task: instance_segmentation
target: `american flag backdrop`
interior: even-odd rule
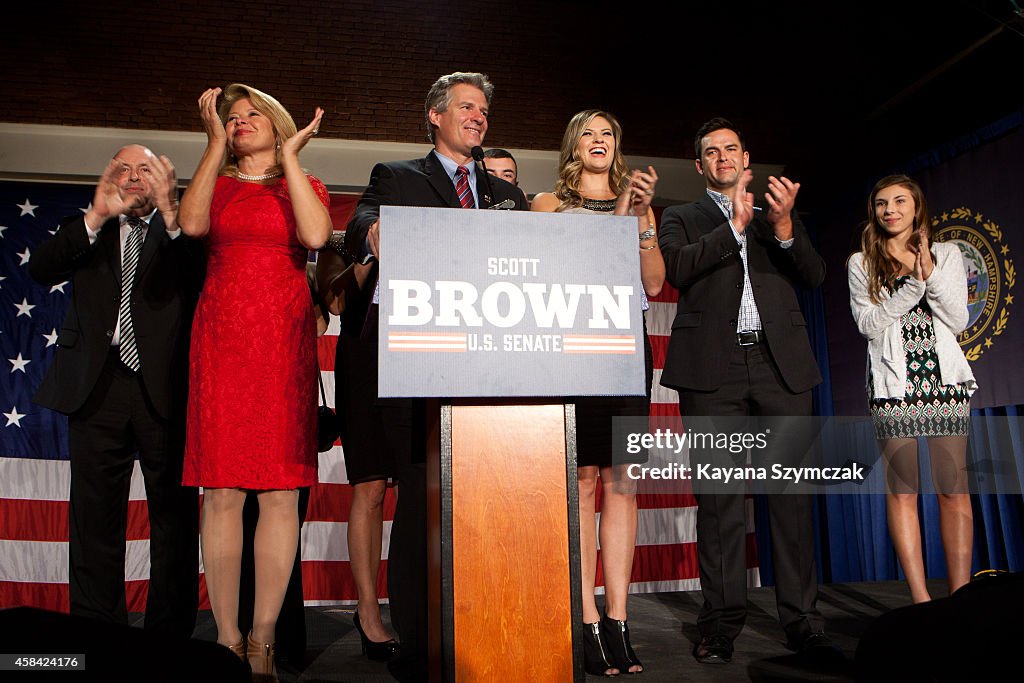
[[[57,337],[71,293],[71,284],[42,287],[31,280],[26,267],[33,248],[53,235],[61,218],[87,210],[94,188],[88,185],[0,181],[0,371],[0,608],[27,605],[62,611],[68,610],[67,561],[69,468],[66,417],[32,404],[31,397],[52,361]],[[308,606],[354,602],[356,593],[348,563],[346,536],[351,490],[347,483],[341,443],[319,456],[319,484],[313,488],[302,534],[303,589]],[[642,484],[638,495],[639,521],[632,590],[638,592],[693,590],[699,588],[695,541],[695,505],[691,495],[659,492]],[[148,521],[142,476],[135,466],[128,512],[126,583],[129,611],[143,612],[149,572]],[[655,374],[652,416],[677,416],[676,395],[658,385],[678,295],[669,285],[652,303],[646,318],[654,352]],[[329,405],[333,405],[335,346],[340,325],[334,318],[326,335],[318,341],[320,366]],[[343,229],[357,201],[357,196],[334,194],[331,210],[335,225]],[[748,580],[753,586],[759,581],[753,534],[753,511],[748,500]],[[384,558],[385,567],[395,498],[390,487],[385,501]],[[386,597],[385,568],[378,580],[379,596]]]

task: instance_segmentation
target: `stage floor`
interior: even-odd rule
[[[860,636],[875,617],[892,609],[910,604],[909,592],[903,582],[884,582],[824,585],[820,587],[818,605],[826,620],[826,630],[848,659],[845,669],[826,674],[801,668],[785,645],[785,636],[777,619],[774,590],[770,588],[750,589],[747,625],[735,644],[736,649],[732,662],[726,665],[707,665],[696,663],[691,654],[697,635],[695,621],[700,602],[700,592],[659,593],[631,596],[629,605],[632,642],[646,669],[639,683],[722,681],[853,681],[853,657]],[[342,682],[347,683],[389,682],[393,680],[383,664],[371,662],[360,655],[359,637],[352,624],[352,607],[307,607],[305,611],[307,630],[306,661],[299,667],[282,661],[279,672],[282,683]],[[215,629],[211,612],[200,612],[195,637],[215,641]],[[933,580],[928,583],[934,598],[947,595],[944,580]],[[600,680],[588,675],[588,680]]]

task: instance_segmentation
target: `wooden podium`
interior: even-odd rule
[[[380,264],[378,389],[381,398],[412,398],[426,407],[427,440],[428,606],[428,654],[432,682],[584,681],[583,640],[575,420],[575,406],[563,404],[564,396],[642,395],[645,391],[643,323],[635,217],[381,206],[381,252],[389,254]]]
[[[434,418],[428,429],[428,584],[431,681],[583,681],[578,504],[574,405],[548,402],[500,403],[471,400],[428,400],[428,414]]]

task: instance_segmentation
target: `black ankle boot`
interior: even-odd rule
[[[601,622],[597,622],[590,624],[584,623],[584,659],[585,669],[588,674],[608,677],[617,675],[608,671],[615,668],[610,661],[610,654],[607,642],[601,628]]]
[[[631,646],[627,622],[613,619],[606,615],[602,618],[601,625],[607,640],[613,666],[619,669],[620,673],[643,673],[642,667],[639,671],[630,671],[630,667],[643,666]]]

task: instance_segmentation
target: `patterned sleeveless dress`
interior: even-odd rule
[[[907,366],[907,383],[904,398],[870,399],[870,408],[876,435],[879,440],[925,436],[967,436],[970,415],[968,390],[964,384],[942,385],[936,348],[936,341],[931,309],[923,297],[915,307],[901,316],[902,337]],[[909,276],[901,276],[896,281],[893,292],[908,282]]]

